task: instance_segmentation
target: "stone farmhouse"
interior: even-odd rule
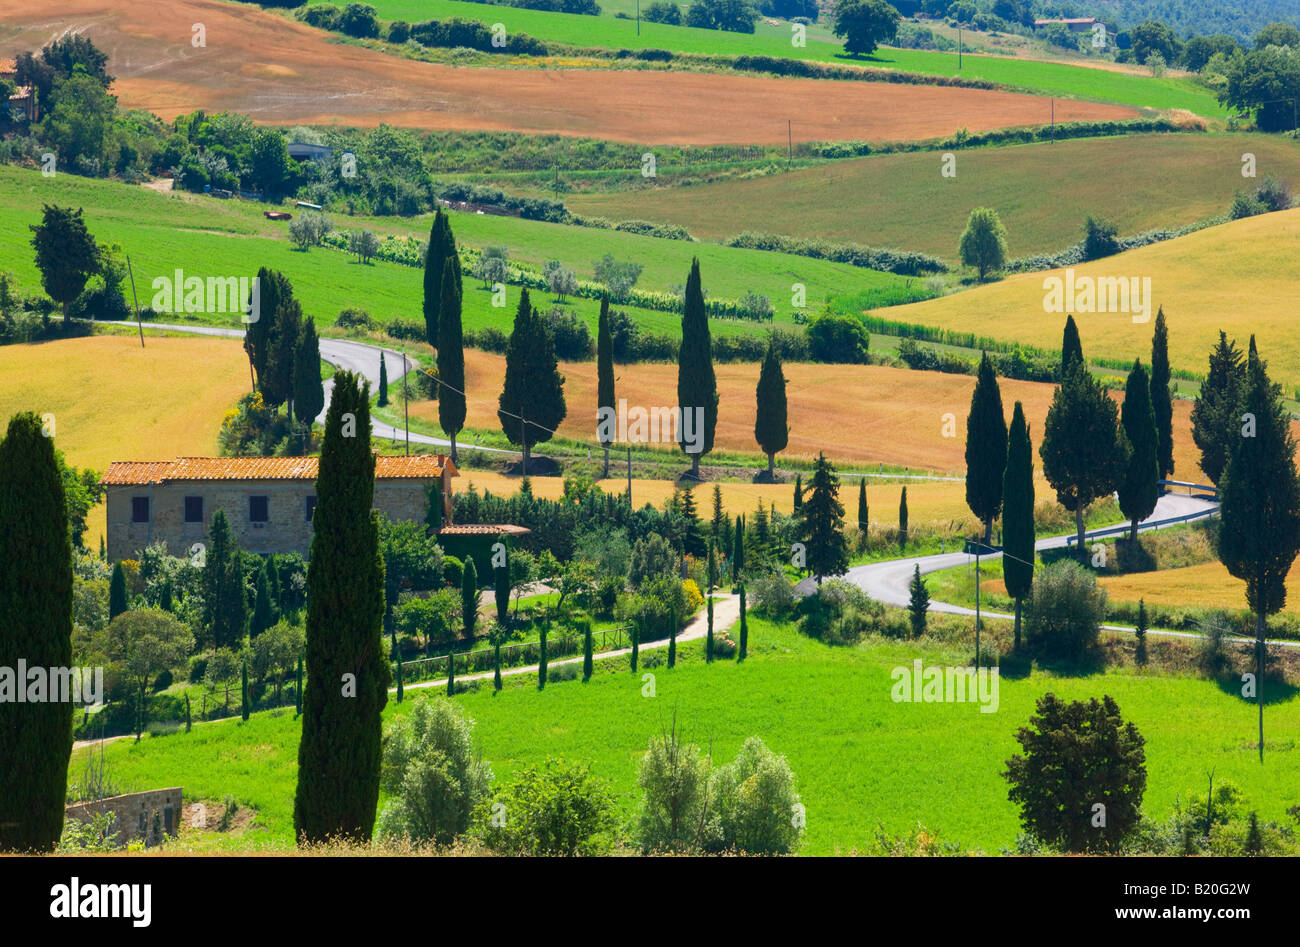
[[[171,555],[188,556],[194,544],[207,542],[213,512],[222,508],[242,549],[259,554],[299,553],[307,558],[310,552],[318,463],[317,457],[247,457],[225,458],[185,457],[170,461],[112,462],[99,482],[104,486],[107,517],[107,553],[109,560],[136,559],[148,545],[164,540]],[[450,521],[452,508],[451,478],[460,475],[449,459],[441,455],[376,456],[374,508],[394,520],[428,523],[437,530]]]

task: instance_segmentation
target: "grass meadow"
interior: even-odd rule
[[[808,31],[807,46],[794,47],[789,23],[773,26],[760,20],[753,35],[641,22],[639,36],[636,21],[614,18],[618,10],[631,14],[633,5],[620,0],[603,5],[600,17],[491,6],[458,0],[375,0],[373,5],[382,19],[416,21],[457,17],[489,23],[504,22],[507,30],[574,46],[637,49],[658,48],[676,52],[721,55],[762,55],[891,69],[937,75],[984,79],[1041,94],[1090,99],[1155,109],[1184,109],[1204,116],[1223,117],[1228,114],[1210,91],[1185,78],[1154,78],[1055,62],[964,54],[959,71],[957,53],[881,48],[872,57],[848,58],[824,17]]]
[[[588,683],[554,682],[543,693],[522,679],[495,696],[489,686],[456,698],[477,723],[476,736],[498,779],[549,756],[588,761],[594,773],[609,782],[629,823],[636,817],[636,766],[649,738],[676,720],[688,739],[710,749],[715,759],[729,762],[745,738],[756,734],[789,759],[808,815],[805,854],[829,854],[865,847],[879,825],[892,834],[908,832],[920,822],[946,840],[993,853],[1013,843],[1018,831],[1017,810],[1006,798],[1003,762],[1018,750],[1013,733],[1028,721],[1036,699],[1048,690],[1074,700],[1110,694],[1145,738],[1149,779],[1144,808],[1149,816],[1166,818],[1179,798],[1200,790],[1209,771],[1238,784],[1262,819],[1284,820],[1286,809],[1300,802],[1292,761],[1300,734],[1300,716],[1275,707],[1266,717],[1269,763],[1260,766],[1253,745],[1255,707],[1205,680],[1114,670],[1085,677],[1060,677],[1037,670],[1027,678],[1001,680],[998,712],[981,713],[976,705],[893,703],[891,671],[921,657],[928,664],[966,662],[965,648],[875,640],[854,648],[832,648],[801,636],[791,628],[755,620],[750,628],[750,661],[703,664],[698,642],[683,647],[678,668],[654,667],[656,697],[642,697],[642,674],[632,676],[620,660],[611,661]],[[217,838],[216,847],[290,847],[299,725],[291,710],[255,714],[247,724],[234,720],[197,725],[192,732],[111,743],[104,748],[113,778],[125,789],[182,785],[187,800],[233,797],[257,810],[257,822],[242,837]],[[84,764],[84,749],[71,760],[73,779]],[[390,698],[386,720],[407,708]]]
[[[27,227],[40,221],[42,202],[84,208],[87,226],[100,243],[117,244],[131,257],[141,306],[150,305],[153,277],[170,277],[176,268],[196,276],[252,275],[263,265],[288,274],[306,314],[329,326],[342,308],[359,306],[383,323],[395,318],[421,321],[422,269],[379,261],[363,265],[342,251],[319,247],[302,253],[289,242],[286,224],[264,220],[261,204],[146,189],[68,175],[45,179],[35,170],[4,167],[0,169],[0,269],[13,275],[18,289],[34,295],[42,290]],[[810,308],[832,295],[873,290],[919,289],[920,280],[804,257],[485,215],[453,214],[453,228],[460,246],[507,245],[513,258],[538,266],[555,257],[584,279],[593,278],[595,262],[606,253],[644,264],[638,287],[665,292],[685,283],[693,255],[700,258],[705,287],[714,298],[736,298],[748,291],[769,295],[777,311],[776,322],[790,324],[792,283],[803,283]],[[465,276],[464,328],[468,331],[494,326],[509,331],[519,290],[511,288],[505,308],[493,308],[490,291],[470,275]],[[332,214],[336,227],[427,239],[430,218],[352,218]],[[625,307],[645,332],[680,336],[680,315]],[[718,334],[764,332],[768,325],[739,320],[713,320]],[[595,299],[569,299],[568,304],[595,331],[599,305]],[[238,316],[213,315],[202,320],[238,326]],[[533,293],[539,307],[552,303],[548,293]]]

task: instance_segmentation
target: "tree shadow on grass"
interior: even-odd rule
[[[1270,675],[1266,672],[1262,690],[1263,702],[1266,707],[1277,704],[1283,704],[1295,700],[1300,694],[1300,688]],[[1256,697],[1247,698],[1242,696],[1243,683],[1238,676],[1225,675],[1216,678],[1215,683],[1226,696],[1234,697],[1243,702],[1253,705],[1258,701]]]

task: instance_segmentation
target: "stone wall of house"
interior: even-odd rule
[[[130,841],[143,840],[147,847],[158,844],[163,834],[174,837],[178,834],[179,824],[182,814],[182,788],[176,787],[115,796],[93,801],[70,805],[65,808],[65,818],[86,822],[106,812],[113,812],[116,818],[115,830],[120,844],[125,847]]]
[[[107,552],[110,561],[138,558],[146,546],[164,540],[172,556],[190,556],[196,543],[207,543],[212,516],[217,509],[223,509],[242,550],[260,554],[297,552],[308,557],[313,531],[307,512],[307,498],[315,498],[315,481],[295,480],[237,481],[211,481],[136,485],[109,485],[106,492]],[[373,507],[395,520],[424,522],[427,512],[427,485],[438,481],[408,479],[376,480]],[[150,522],[132,523],[132,498],[141,496],[150,498]],[[203,497],[203,522],[185,523],[185,497]],[[250,519],[250,496],[267,496],[267,522],[257,524]]]

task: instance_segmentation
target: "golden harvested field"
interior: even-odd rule
[[[113,460],[143,460],[215,454],[222,417],[248,389],[247,361],[240,344],[225,339],[147,337],[145,348],[132,336],[96,336],[37,344],[0,346],[0,376],[6,380],[0,391],[0,419],[25,410],[54,415],[56,447],[64,452],[70,464],[102,471]],[[102,505],[91,512],[87,544],[97,548],[105,517]]]
[[[1149,604],[1180,606],[1192,605],[1237,610],[1247,609],[1245,583],[1231,576],[1220,562],[1211,562],[1189,567],[1123,576],[1100,578],[1111,599],[1136,602],[1141,598]],[[1284,611],[1300,614],[1300,566],[1292,568],[1287,580],[1288,600]]]
[[[785,366],[791,435],[786,454],[808,458],[823,450],[833,461],[860,464],[884,463],[962,476],[964,472],[965,422],[975,378],[878,366],[791,364]],[[757,364],[718,364],[716,370],[720,397],[716,449],[757,453],[753,432],[756,413],[755,390],[759,368]],[[504,375],[504,356],[466,349],[467,427],[498,430],[496,406]],[[616,367],[616,394],[631,406],[669,406],[676,403],[677,365],[646,363]],[[576,440],[594,441],[597,396],[595,362],[562,364],[568,413],[559,433]],[[1023,402],[1035,443],[1039,442],[1054,388],[1050,384],[999,379],[1007,420],[1017,399]],[[1196,451],[1190,435],[1190,401],[1175,401],[1175,467],[1178,478],[1200,477]],[[411,415],[437,425],[437,402],[412,403]],[[945,416],[950,413],[953,437],[944,437]]]
[[[1183,237],[1074,267],[1075,277],[1150,277],[1154,303],[1151,322],[1137,325],[1129,314],[1076,314],[1085,355],[1148,361],[1155,306],[1163,306],[1168,321],[1170,358],[1173,366],[1205,374],[1207,357],[1221,328],[1235,338],[1243,351],[1252,332],[1274,376],[1288,391],[1300,383],[1300,336],[1295,330],[1297,299],[1300,294],[1300,208],[1231,222]],[[1022,342],[1052,350],[1059,348],[1065,315],[1044,312],[1044,279],[1054,276],[1064,278],[1064,270],[1019,275],[967,292],[887,310],[888,318]]]
[[[974,521],[965,503],[964,483],[915,481],[908,484],[909,527],[944,528],[955,522],[958,528],[974,528]],[[723,502],[727,512],[748,514],[756,509],[759,501],[788,515],[792,511],[793,483],[775,484],[721,483]],[[871,523],[881,527],[896,527],[901,484],[896,482],[875,484],[868,482],[867,491]],[[458,493],[472,484],[481,494],[485,489],[496,495],[509,496],[517,492],[521,478],[476,470],[466,472],[453,483]],[[633,478],[633,503],[638,507],[648,503],[659,508],[673,494],[674,483],[664,480],[646,480]],[[557,477],[532,477],[531,483],[534,496],[551,499],[563,496],[563,481]],[[705,483],[696,487],[696,503],[705,519],[711,515],[713,484]],[[855,521],[857,487],[855,482],[841,487],[841,499],[846,509],[846,520]],[[613,476],[597,483],[604,491],[622,494],[626,489],[626,480]]]
[[[801,141],[852,139],[911,140],[946,136],[965,126],[970,132],[1048,122],[1051,111],[1042,96],[961,88],[632,70],[463,68],[421,62],[338,42],[332,35],[250,5],[198,0],[60,0],[57,10],[25,0],[0,0],[0,22],[11,28],[0,55],[37,47],[68,31],[84,32],[109,55],[121,106],[150,110],[167,120],[197,108],[238,111],[269,124],[341,123],[360,126],[387,124],[433,129],[512,130],[663,144],[779,144],[787,141],[787,119],[794,118],[791,134]],[[1056,121],[1125,119],[1138,115],[1134,108],[1057,98]],[[206,27],[206,47],[191,46],[191,23]]]

